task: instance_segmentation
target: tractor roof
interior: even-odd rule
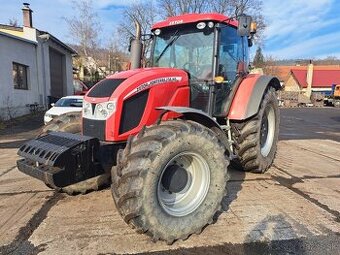
[[[194,23],[202,21],[207,21],[222,22],[237,27],[238,22],[237,21],[226,16],[218,13],[206,13],[204,14],[186,14],[178,16],[170,17],[164,21],[159,22],[153,25],[152,30],[159,28],[169,27],[178,25],[183,24]]]

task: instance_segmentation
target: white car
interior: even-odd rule
[[[45,125],[49,123],[52,119],[63,114],[70,112],[78,112],[82,111],[83,97],[84,96],[67,96],[60,99],[55,103],[51,104],[52,108],[51,108],[45,113],[44,117],[44,121]]]

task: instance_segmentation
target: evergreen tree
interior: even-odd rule
[[[261,68],[263,67],[265,63],[264,56],[263,56],[261,47],[258,47],[256,51],[256,53],[254,57],[253,64],[256,68]]]

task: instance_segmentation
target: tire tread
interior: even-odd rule
[[[268,170],[275,156],[276,150],[276,145],[277,139],[274,140],[275,152],[270,162],[264,162],[262,155],[260,155],[259,146],[259,133],[261,122],[261,113],[264,109],[268,102],[273,101],[275,106],[273,107],[278,107],[276,96],[276,92],[274,88],[269,87],[266,92],[260,106],[260,109],[257,115],[245,121],[241,122],[231,122],[231,126],[232,138],[234,143],[233,146],[236,153],[237,157],[231,164],[236,168],[248,172],[259,173],[263,173]],[[275,116],[278,118],[280,116]]]
[[[143,185],[131,187],[133,191],[120,188],[124,185],[129,186],[135,178],[140,178],[147,170],[150,164],[157,155],[170,142],[179,134],[183,132],[188,133],[198,133],[202,136],[207,137],[216,143],[220,150],[225,150],[225,148],[216,137],[215,133],[192,121],[174,120],[172,121],[167,121],[158,125],[147,127],[143,130],[143,134],[131,138],[131,144],[129,149],[125,148],[124,151],[120,152],[118,158],[118,164],[112,168],[112,184],[111,189],[117,209],[126,223],[138,233],[145,233],[150,236],[153,241],[164,240],[169,244],[171,244],[178,239],[186,240],[191,234],[201,232],[205,226],[193,229],[190,234],[186,234],[176,237],[170,235],[165,236],[158,232],[154,226],[150,226],[145,219],[146,215],[144,217],[141,205],[143,198],[141,197]],[[151,142],[153,150],[144,150],[148,146],[144,146]],[[135,203],[128,203],[132,199],[136,199]],[[227,181],[227,172],[225,175],[225,181]],[[210,221],[205,224],[210,224]]]

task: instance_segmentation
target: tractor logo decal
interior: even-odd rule
[[[144,90],[154,86],[157,85],[163,84],[165,83],[178,82],[182,80],[182,77],[177,77],[177,76],[175,77],[168,77],[158,78],[147,82],[140,85],[135,89],[133,90],[124,97],[124,99],[129,97],[134,94],[138,93]]]
[[[182,20],[177,20],[169,22],[169,25],[176,25],[184,23],[184,21]]]

